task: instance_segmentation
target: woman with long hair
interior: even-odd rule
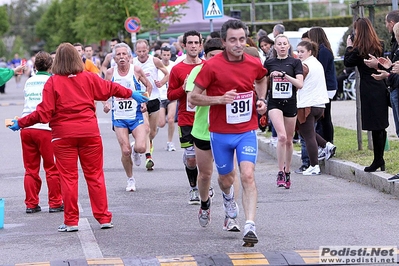
[[[372,25],[369,19],[365,18],[359,18],[353,23],[354,33],[354,40],[352,41],[349,35],[347,39],[347,46],[344,58],[344,65],[347,67],[357,67],[360,75],[360,93],[362,129],[367,130],[372,132],[373,149],[374,157],[373,161],[370,166],[364,168],[364,172],[373,172],[380,168],[383,172],[385,169],[384,152],[386,137],[386,129],[389,125],[388,118],[388,106],[387,89],[384,80],[377,80],[372,77],[373,74],[379,74],[376,69],[367,67],[363,61],[369,58],[369,54],[378,57],[383,56],[383,45]]]
[[[324,30],[320,27],[312,27],[308,32],[308,36],[311,41],[316,43],[319,47],[317,58],[323,66],[325,74],[325,78],[327,87],[327,91],[329,96],[330,102],[326,104],[326,107],[324,111],[324,116],[319,120],[318,125],[318,131],[323,138],[329,142],[333,143],[334,130],[331,118],[331,99],[334,97],[338,87],[336,77],[336,72],[335,68],[334,57],[331,47],[330,43],[326,35]]]
[[[290,45],[288,37],[282,34],[278,34],[275,39],[274,49],[276,52],[277,56],[264,62],[264,66],[268,71],[269,85],[267,109],[268,107],[268,115],[271,120],[276,131],[278,139],[277,144],[277,155],[279,171],[277,175],[277,186],[289,189],[291,184],[290,175],[290,167],[292,159],[293,147],[293,138],[295,130],[295,126],[297,117],[297,89],[301,88],[303,84],[303,70],[301,61],[290,56],[289,53]]]
[[[324,112],[325,106],[329,101],[323,67],[320,62],[316,59],[318,49],[318,45],[314,42],[302,41],[297,45],[298,57],[302,62],[304,69],[304,80],[303,87],[298,90],[297,99],[298,116],[297,123],[300,135],[305,139],[306,149],[309,155],[310,163],[309,167],[301,173],[304,175],[316,175],[320,174],[320,168],[318,164],[318,146],[323,147],[327,152],[326,157],[327,161],[335,152],[335,146],[322,138],[315,130],[315,123],[323,116]]]

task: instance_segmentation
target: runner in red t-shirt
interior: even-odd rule
[[[224,52],[214,56],[212,60],[206,61],[194,82],[196,86],[190,96],[189,103],[201,106],[210,104],[209,123],[212,150],[219,175],[219,185],[223,193],[225,214],[231,218],[236,218],[238,214],[238,206],[234,200],[233,184],[234,180],[234,155],[236,152],[243,189],[243,204],[246,220],[244,231],[243,246],[252,247],[258,242],[254,221],[256,212],[257,192],[254,176],[255,164],[258,150],[256,132],[258,126],[256,111],[263,115],[266,111],[265,97],[266,91],[266,77],[267,71],[261,64],[259,59],[244,54],[244,48],[246,44],[246,25],[238,20],[229,20],[223,24],[221,31],[221,37],[225,48]],[[256,100],[255,91],[260,99]],[[206,95],[202,94],[206,89]]]
[[[184,88],[186,80],[192,69],[198,65],[202,64],[203,60],[198,57],[202,49],[202,41],[201,34],[196,31],[188,31],[183,36],[183,45],[186,51],[186,58],[172,68],[169,78],[169,85],[167,93],[167,97],[169,101],[178,100],[178,123],[181,147],[185,149],[184,151],[183,160],[191,189],[189,193],[190,197],[189,204],[200,204],[199,194],[197,186],[197,180],[198,172],[196,163],[195,152],[192,139],[191,132],[194,120],[195,108],[189,108],[187,100],[187,96]]]

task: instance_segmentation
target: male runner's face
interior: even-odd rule
[[[243,54],[245,46],[246,46],[246,35],[244,29],[240,28],[242,29],[228,29],[227,32],[226,37],[226,41],[223,41],[224,46],[227,53],[230,59],[236,60],[240,60]]]
[[[136,50],[135,52],[137,56],[139,61],[143,63],[144,62],[148,59],[148,53],[149,51],[147,45],[144,43],[138,43],[136,46]]]
[[[169,61],[171,57],[171,52],[169,51],[162,51],[161,54],[161,59],[163,63],[165,63]]]
[[[200,42],[199,36],[195,36],[187,36],[185,45],[186,55],[192,58],[198,57],[198,55],[201,50],[202,46]]]
[[[111,41],[110,44],[111,53],[113,50],[113,49],[117,43],[117,41]]]
[[[84,53],[81,46],[74,46],[75,48],[78,52],[80,56],[83,56]]]
[[[125,65],[130,64],[129,59],[130,61],[130,55],[127,50],[128,49],[124,47],[120,47],[116,49],[115,53],[115,57],[114,59],[119,68],[119,66],[121,66]]]
[[[85,57],[89,59],[92,58],[93,52],[92,47],[86,47],[84,52],[85,56]]]

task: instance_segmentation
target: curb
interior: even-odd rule
[[[394,196],[399,197],[399,184],[398,186],[393,182],[388,182],[387,179],[391,177],[391,174],[387,174],[383,172],[364,172],[364,166],[348,161],[341,160],[334,158],[327,161],[320,162],[320,168],[322,173],[345,179],[365,185],[369,186],[382,192],[394,195]],[[263,132],[259,132],[258,135],[258,145],[259,149],[267,153],[274,158],[277,159],[276,152],[276,147],[270,144],[269,140],[264,136],[262,136]],[[292,165],[298,165],[298,168],[301,164],[300,152],[294,151],[292,158]]]
[[[124,257],[89,259],[78,259],[64,260],[45,262],[29,263],[15,264],[15,266],[66,266],[70,265],[79,266],[95,265],[136,266],[141,266],[145,265],[152,266],[200,265],[215,266],[225,265],[227,266],[240,265],[319,265],[319,250],[299,250],[297,251],[267,252],[261,253],[257,252],[251,253],[227,253],[203,255],[188,255],[168,256],[146,257]]]

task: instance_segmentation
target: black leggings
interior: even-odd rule
[[[334,131],[334,130],[331,118],[331,101],[330,99],[329,103],[326,103],[326,107],[324,110],[324,116],[319,119],[321,120],[318,121],[316,130],[320,135],[323,138],[328,142],[329,142],[333,143]]]
[[[306,118],[305,122],[301,124],[298,121],[298,126],[300,135],[305,139],[306,149],[308,153],[310,161],[310,166],[314,166],[318,164],[318,146],[325,147],[327,141],[323,139],[320,135],[316,133],[315,128],[315,123],[323,116],[324,108],[316,107],[311,107],[311,112]]]

